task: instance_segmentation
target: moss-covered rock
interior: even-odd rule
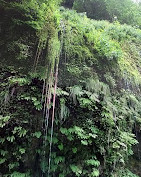
[[[1,101],[0,112],[0,132],[1,136],[0,155],[1,153],[0,163],[2,171],[0,175],[5,176],[34,176],[38,177],[43,176],[61,177],[80,176],[84,177],[101,176],[113,177],[136,176],[132,171],[138,175],[141,175],[128,165],[129,161],[129,156],[133,155],[133,145],[137,145],[137,139],[136,134],[141,128],[140,120],[141,100],[140,94],[141,78],[141,56],[140,54],[141,30],[132,27],[127,25],[122,25],[118,22],[110,23],[106,21],[99,21],[91,20],[84,14],[79,14],[74,11],[65,9],[61,7],[59,12],[58,1],[53,1],[43,2],[32,0],[12,3],[2,0],[0,9],[2,10],[1,23],[1,32],[2,36],[1,41],[0,83],[0,97]],[[58,66],[59,62],[59,69],[58,86],[56,90]],[[56,95],[55,117],[54,114],[55,96],[52,95]],[[54,123],[54,133],[52,138],[53,129],[52,122]]]

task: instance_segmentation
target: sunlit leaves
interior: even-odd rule
[[[82,169],[79,167],[73,164],[71,165],[70,166],[71,170],[77,175],[75,176],[80,176],[82,173]]]
[[[8,159],[5,158],[0,158],[0,164],[2,164]]]
[[[33,137],[40,138],[42,134],[39,130],[39,132],[36,132],[31,135],[35,136]]]
[[[6,124],[7,126],[9,119],[10,121],[10,116],[5,116],[4,118],[1,114],[0,117],[0,128],[3,128]]]
[[[64,147],[65,146],[61,143],[62,144],[58,145],[59,150],[62,151]]]

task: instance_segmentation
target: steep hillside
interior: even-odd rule
[[[97,21],[89,19],[83,12],[79,14],[72,10],[68,10],[63,7],[59,7],[60,1],[38,1],[34,0],[26,1],[7,1],[2,0],[0,3],[0,31],[1,35],[0,44],[0,54],[1,58],[0,67],[0,98],[1,102],[0,111],[0,155],[0,175],[6,177],[72,177],[80,176],[85,177],[134,177],[141,176],[140,166],[141,148],[140,132],[141,124],[141,30],[127,25],[122,25],[116,20],[112,23],[105,21]]]

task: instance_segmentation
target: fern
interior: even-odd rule
[[[75,87],[70,88],[70,96],[71,96],[74,103],[75,105],[77,102],[77,97],[81,97],[82,93],[83,95],[82,87],[78,86],[73,86]]]

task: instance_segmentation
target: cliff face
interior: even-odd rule
[[[31,0],[27,4],[27,1],[14,2],[1,1],[0,12],[1,29],[0,50],[1,61],[0,64],[0,97],[1,101],[0,114],[0,131],[1,139],[0,152],[1,156],[0,161],[1,176],[38,176],[55,176],[63,177],[78,176],[129,177],[135,177],[140,174],[140,144],[136,145],[138,140],[140,143],[141,113],[141,52],[141,30],[132,27],[127,25],[122,25],[117,21],[110,23],[106,21],[97,21],[88,19],[83,13],[79,14],[73,11],[58,7],[59,2],[49,1],[45,3]],[[58,88],[55,87],[58,81]],[[133,150],[136,152],[133,157]]]

